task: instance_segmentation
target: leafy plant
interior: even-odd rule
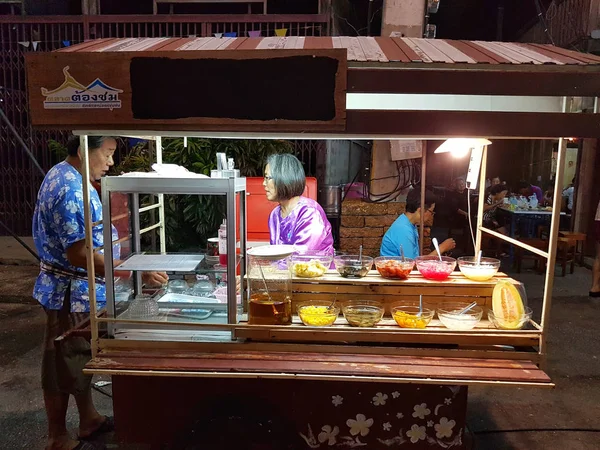
[[[163,159],[165,163],[178,164],[193,172],[210,176],[211,170],[216,169],[216,152],[222,152],[234,159],[241,176],[262,176],[264,165],[268,156],[275,153],[292,153],[293,147],[288,141],[272,140],[228,140],[193,138],[188,138],[186,147],[183,138],[163,139]],[[223,196],[165,195],[165,221],[168,250],[175,251],[205,245],[206,239],[214,235],[225,215],[226,201]],[[141,145],[134,148],[113,171],[118,174],[133,171],[149,171],[152,159],[147,146]]]

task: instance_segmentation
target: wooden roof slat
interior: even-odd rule
[[[235,37],[237,38],[232,38],[232,40],[229,45],[228,44],[227,50],[235,50],[239,48],[248,38],[244,37]]]
[[[418,38],[405,38],[411,42],[417,47],[425,54],[434,62],[439,63],[453,63],[452,59],[445,54],[430,43],[428,39]]]
[[[373,37],[357,37],[358,41],[368,61],[381,62],[389,62],[388,58],[385,55]]]
[[[298,37],[294,48],[297,49],[301,49],[305,48],[305,37]]]
[[[236,38],[230,37],[226,37],[221,39],[222,42],[218,45],[217,50],[221,50],[228,49],[229,46],[233,43]]]
[[[375,36],[375,40],[389,61],[394,62],[410,62],[410,60],[402,50],[396,45],[394,41],[388,38],[376,37]]]
[[[262,38],[245,38],[245,41],[239,45],[236,49],[239,50],[255,50],[262,40]]]
[[[511,64],[512,61],[490,50],[483,46],[479,45],[473,41],[460,41],[467,45],[474,48],[493,60],[497,63],[504,64]]]
[[[528,44],[522,43],[517,43],[522,47],[534,49],[535,51],[544,55],[550,58],[554,59],[563,63],[566,65],[585,65],[586,63],[582,61],[563,55],[554,52],[549,49],[544,48],[540,46],[539,47],[534,44],[526,43]]]
[[[485,48],[489,51],[493,53],[501,56],[505,58],[510,63],[515,64],[530,63],[530,61],[520,55],[514,55],[508,50],[501,47],[497,47],[494,43],[482,41],[473,41],[478,45]]]
[[[329,49],[333,48],[333,43],[331,37],[306,37],[304,47],[310,49]]]
[[[572,51],[558,47],[546,44],[528,44],[538,48],[546,49],[549,51],[575,59],[582,62],[586,64],[594,64],[600,61],[600,60],[591,59],[589,54],[586,54]]]
[[[496,64],[497,61],[474,47],[470,46],[466,43],[461,41],[451,40],[445,40],[448,44],[456,48],[472,59],[478,64],[484,64],[489,63]]]
[[[511,43],[503,42],[499,43],[497,42],[492,43],[495,47],[500,48],[509,55],[515,58],[521,58],[521,62],[526,63],[542,64],[546,63],[548,59],[544,56],[536,52],[532,51],[527,51],[519,47],[514,47]]]
[[[420,54],[417,53],[403,38],[399,37],[391,37],[390,39],[404,52],[411,62],[428,62],[424,61]]]
[[[362,61],[360,62],[366,61],[366,57],[363,50],[359,43],[357,38],[353,37],[340,37],[342,43],[342,47],[346,47],[348,50],[348,60],[351,61]]]
[[[141,40],[141,38],[128,38],[124,39],[119,39],[116,41],[111,43],[107,46],[100,48],[95,49],[92,51],[99,52],[105,52],[109,51],[113,52],[121,50],[120,49],[129,47],[133,45]]]
[[[202,50],[214,50],[219,49],[220,45],[221,46],[228,41],[226,40],[232,38],[225,38],[221,37],[223,38],[214,38],[210,41],[207,42],[202,48]]]
[[[547,56],[531,48],[526,47],[518,44],[519,43],[503,43],[504,47],[508,47],[514,51],[536,60],[543,64],[564,65],[564,62],[558,60]]]
[[[149,38],[143,39],[129,46],[121,48],[116,51],[151,51],[150,48],[161,44],[170,39],[171,38],[164,37],[160,38]]]
[[[167,38],[164,40],[154,44],[146,49],[146,51],[161,51],[166,48],[171,49],[169,50],[174,50],[178,47],[172,48],[171,47],[171,46],[181,40],[181,38]]]
[[[574,55],[582,55],[587,59],[594,62],[600,63],[600,56],[595,55],[590,53],[582,53],[567,49],[562,48],[560,49],[566,52],[566,54],[573,56]],[[549,44],[540,44],[542,45],[546,47],[552,46]],[[554,46],[553,48],[558,48]]]
[[[284,47],[286,49],[294,49],[298,39],[298,37],[294,36],[290,36],[286,41]]]
[[[100,39],[92,40],[88,41],[75,45],[73,45],[56,50],[56,52],[77,52],[85,50],[87,51],[91,51],[90,49],[97,46],[106,44],[110,41],[114,41],[116,38],[102,38]]]
[[[430,44],[449,57],[453,62],[458,63],[466,63],[473,64],[477,62],[474,59],[467,55],[457,48],[453,46],[445,40],[435,39],[430,40]]]

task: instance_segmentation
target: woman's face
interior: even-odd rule
[[[108,172],[110,168],[114,165],[113,156],[117,146],[116,139],[106,139],[100,147],[89,152],[89,160],[90,180],[94,181],[98,180]],[[81,159],[81,151],[80,149],[79,154]]]
[[[501,181],[498,177],[494,177],[496,178],[493,178],[491,182],[492,186],[498,185],[502,182]]]
[[[263,185],[265,189],[266,193],[267,200],[272,201],[276,201],[277,199],[275,184],[272,178],[271,171],[268,163],[265,168],[264,174]]]

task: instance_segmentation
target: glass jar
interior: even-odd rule
[[[291,284],[291,275],[288,269],[289,257],[284,259],[276,259],[254,256],[249,256],[248,278],[250,297],[248,308],[248,323],[260,325],[288,325],[292,323],[291,300],[292,293]]]

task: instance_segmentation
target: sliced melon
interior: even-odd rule
[[[492,310],[499,324],[506,329],[517,329],[522,327],[521,321],[524,313],[524,305],[520,294],[517,288],[511,283],[507,281],[500,281],[494,288],[492,296]]]

